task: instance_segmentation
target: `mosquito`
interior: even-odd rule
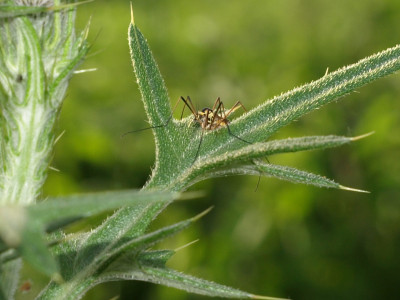
[[[204,131],[208,131],[215,130],[221,127],[225,126],[227,129],[229,134],[234,137],[246,143],[251,144],[251,143],[247,141],[232,133],[229,126],[230,121],[228,118],[233,112],[240,108],[241,108],[245,111],[247,111],[241,102],[237,101],[228,111],[226,111],[222,101],[221,102],[220,97],[217,98],[212,108],[205,107],[200,111],[196,110],[194,105],[189,96],[188,95],[186,99],[181,96],[181,100],[185,103],[185,107],[187,106],[191,112],[194,117],[194,121],[201,125],[202,131],[200,138],[199,144],[197,150],[193,163],[197,160],[202,142],[204,133]],[[184,108],[181,115],[183,115]]]
[[[212,108],[205,107],[200,111],[198,111],[188,95],[186,100],[182,95],[175,105],[171,115],[165,123],[159,125],[148,127],[141,129],[127,132],[122,135],[123,136],[129,133],[144,131],[144,130],[164,127],[168,125],[168,124],[172,118],[172,115],[181,99],[185,105],[183,108],[181,115],[181,120],[186,106],[190,110],[194,118],[194,121],[199,124],[202,130],[199,143],[193,163],[197,160],[200,150],[203,139],[204,132],[218,129],[222,127],[226,127],[229,134],[239,140],[248,144],[253,144],[232,133],[229,126],[230,120],[227,118],[238,109],[241,108],[245,111],[247,111],[241,102],[237,101],[229,110],[226,110],[223,103],[220,99],[220,97],[217,98]]]

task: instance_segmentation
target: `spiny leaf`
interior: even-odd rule
[[[169,250],[157,250],[153,251],[145,251],[140,253],[137,258],[140,265],[146,265],[156,267],[165,267],[166,262],[175,254],[175,251]]]
[[[204,174],[219,167],[227,169],[230,164],[235,168],[237,163],[258,158],[276,153],[328,147],[351,141],[351,139],[330,136],[313,141],[314,137],[307,137],[302,140],[287,140],[287,146],[284,141],[258,143],[268,138],[280,128],[303,115],[332,101],[376,79],[392,73],[400,69],[400,45],[366,58],[353,65],[348,66],[326,75],[320,79],[287,92],[268,101],[229,123],[229,129],[225,128],[210,131],[199,128],[193,120],[193,116],[180,121],[172,120],[165,126],[171,115],[167,93],[159,71],[145,39],[135,24],[131,24],[129,28],[129,40],[134,68],[150,124],[154,129],[156,141],[156,164],[151,178],[146,187],[181,190],[198,181],[196,177],[206,178]],[[241,139],[251,142],[250,146]],[[305,143],[295,145],[295,141]],[[160,95],[155,95],[158,88]],[[268,148],[274,146],[278,149]]]
[[[281,298],[277,298],[258,296],[236,289],[209,281],[192,276],[184,274],[168,268],[153,266],[157,264],[150,260],[141,260],[142,263],[139,268],[132,268],[129,271],[129,264],[124,264],[128,266],[119,272],[108,272],[104,274],[104,279],[109,280],[123,279],[126,280],[139,280],[156,283],[186,291],[192,293],[213,297],[220,297],[236,299],[271,299],[277,300]]]
[[[210,159],[205,162],[200,162],[193,165],[186,173],[181,176],[197,182],[196,176],[203,175],[208,172],[214,172],[220,168],[224,168],[253,161],[255,159],[264,158],[272,155],[281,153],[294,152],[335,147],[345,144],[360,138],[360,137],[353,138],[349,137],[336,136],[330,135],[332,136],[313,136],[297,138],[291,138],[279,140],[275,140],[263,143],[258,143],[236,150],[219,155]],[[178,177],[176,180],[177,184],[183,179]],[[202,176],[202,180],[206,177]]]
[[[12,226],[12,232],[6,232],[6,241],[10,247],[16,247],[21,256],[29,262],[38,270],[45,274],[54,278],[59,278],[58,271],[58,267],[53,257],[48,250],[44,237],[44,228],[50,225],[54,228],[61,224],[64,225],[79,218],[93,215],[108,210],[117,208],[128,205],[147,206],[151,203],[169,201],[178,194],[174,193],[162,192],[120,191],[118,192],[110,192],[78,195],[56,198],[34,205],[26,207],[16,207],[6,213],[4,207],[1,212],[11,217],[14,223],[18,221],[18,224]],[[5,218],[1,218],[0,223],[0,228],[4,229],[8,228],[1,223],[8,220]],[[16,217],[16,214],[21,217]]]
[[[147,249],[152,246],[169,237],[181,231],[189,226],[194,222],[201,218],[211,210],[211,207],[203,212],[187,220],[182,221],[177,223],[170,226],[167,226],[153,232],[139,236],[140,237],[134,238],[124,237],[120,242],[114,246],[114,249],[108,252],[107,256],[112,256],[127,250],[132,249],[137,252]]]
[[[168,251],[154,252],[144,252],[145,249],[166,238],[182,230],[206,214],[211,209],[208,209],[195,217],[161,229],[151,233],[142,235],[139,232],[137,237],[127,235],[118,237],[114,234],[106,237],[99,236],[100,231],[94,233],[86,234],[83,238],[79,237],[75,240],[72,238],[55,247],[54,252],[58,256],[62,266],[63,276],[68,282],[58,285],[50,284],[39,299],[51,299],[56,298],[56,295],[69,295],[70,299],[78,298],[88,289],[101,282],[106,281],[102,274],[116,271],[120,272],[122,268],[134,269],[141,261],[153,262],[151,263],[161,265],[175,252]],[[144,210],[141,215],[137,216],[136,223],[146,222],[146,213]],[[127,254],[129,257],[129,263],[124,260]],[[99,267],[104,271],[98,272]],[[141,224],[137,224],[137,229]],[[146,208],[150,208],[147,204]],[[97,236],[98,240],[94,240]],[[78,249],[75,245],[79,245]],[[111,226],[110,223],[105,223]]]
[[[163,79],[149,47],[145,39],[137,26],[131,23],[129,27],[128,34],[131,58],[144,105],[148,117],[150,122],[151,126],[161,126],[165,124],[170,120],[172,114],[169,102],[168,93]],[[170,157],[166,157],[165,153],[169,153],[173,147],[173,142],[170,135],[176,135],[174,126],[167,126],[153,129],[156,141],[156,154],[159,160],[162,160],[165,165],[172,159]],[[155,168],[158,169],[158,161]]]
[[[325,177],[290,167],[265,163],[260,160],[255,160],[253,164],[249,164],[233,167],[231,167],[210,172],[197,180],[202,180],[208,178],[218,177],[232,175],[251,175],[273,177],[291,182],[311,185],[319,187],[343,189],[344,190],[367,193],[367,191],[346,187],[337,183],[334,181]]]
[[[301,116],[353,91],[372,81],[393,73],[400,69],[400,45],[393,47],[363,59],[356,63],[342,68],[334,72],[328,74],[317,80],[282,94],[270,100],[251,110],[231,123],[230,130],[238,136],[252,142],[262,141],[266,139],[282,127]],[[231,150],[235,148],[241,148],[245,146],[242,142],[229,135],[220,136],[219,144],[209,148],[209,142],[206,136],[204,138],[204,148],[202,152],[205,157],[225,152],[227,148]]]
[[[49,7],[45,6],[28,6],[4,5],[0,5],[0,18],[6,18],[22,16],[27,15],[36,14],[44,12],[55,11],[59,11],[57,10],[72,8],[78,5],[86,3],[93,1],[94,0],[89,0],[91,1],[83,1],[75,3],[72,3],[54,6]]]
[[[168,201],[172,198],[177,197],[177,193],[146,191],[127,190],[127,191],[106,192],[81,194],[47,199],[47,200],[27,208],[31,217],[32,218],[44,224],[59,222],[61,223],[65,220],[72,220],[97,214],[103,211],[115,209],[119,208],[123,206],[145,204]]]
[[[234,298],[245,299],[281,299],[279,298],[267,297],[254,295],[243,291],[185,274],[179,272],[165,267],[165,263],[175,252],[168,250],[161,251],[154,251],[146,252],[138,256],[134,252],[126,254],[109,266],[102,275],[99,276],[98,280],[105,281],[111,281],[120,279],[127,280],[140,280],[160,284],[186,291],[192,293],[214,297]]]

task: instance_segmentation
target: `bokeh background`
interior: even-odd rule
[[[341,148],[268,157],[271,162],[300,168],[329,177],[344,185],[371,191],[365,194],[323,189],[263,178],[255,193],[258,177],[229,177],[201,182],[189,190],[205,192],[204,197],[171,205],[153,224],[154,229],[192,216],[213,205],[214,210],[189,229],[166,241],[160,248],[174,249],[196,239],[201,239],[197,243],[178,252],[168,265],[183,272],[258,294],[297,299],[400,299],[400,75],[396,74],[373,83],[342,99],[304,117],[281,130],[274,138],[331,134],[355,136],[375,131],[374,135]],[[238,99],[249,109],[276,95],[323,76],[327,69],[331,71],[399,43],[400,39],[400,0],[276,0],[164,1],[138,0],[133,3],[136,23],[147,38],[167,85],[172,104],[181,96],[190,95],[199,107],[209,106],[219,95],[228,108]],[[57,132],[66,132],[57,144],[52,165],[61,172],[50,172],[43,196],[109,190],[139,188],[147,181],[154,159],[154,146],[151,131],[137,133],[121,138],[123,132],[145,127],[147,123],[130,60],[127,39],[127,30],[130,19],[129,0],[97,1],[78,7],[77,27],[82,29],[90,17],[92,50],[82,68],[98,68],[95,72],[79,74],[73,78],[59,120]],[[169,288],[141,282],[116,282],[98,286],[83,298],[103,300],[119,295],[121,299],[207,299]],[[39,288],[41,283],[34,283],[34,288]]]

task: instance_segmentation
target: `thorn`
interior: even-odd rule
[[[348,187],[340,185],[339,186],[340,189],[350,191],[364,193],[371,193],[368,191],[362,190]]]
[[[132,2],[130,2],[131,16],[131,24],[134,25],[135,24],[134,21],[133,9]]]
[[[52,280],[57,283],[60,284],[65,282],[60,273],[56,272],[57,273],[54,273],[51,277]]]
[[[366,134],[354,137],[351,138],[352,141],[354,141],[362,139],[371,135],[375,133],[375,131],[371,131],[373,132],[366,133]]]
[[[175,249],[174,252],[176,252],[181,250],[199,241],[199,239],[197,239],[195,240],[190,242],[182,246]]]
[[[185,200],[189,200],[194,199],[201,198],[205,197],[206,193],[205,191],[194,191],[192,192],[186,192],[180,195],[180,197],[176,200],[178,201]]]
[[[60,172],[60,170],[54,167],[51,166],[47,167],[51,170],[58,172]]]
[[[328,75],[329,71],[329,67],[327,67],[326,71],[324,75],[324,76]]]
[[[99,70],[96,68],[92,68],[90,69],[83,69],[74,71],[73,73],[76,74],[91,72]]]
[[[53,146],[57,143],[64,134],[65,132],[65,131],[64,129],[58,137],[57,137],[53,143]]]
[[[92,16],[90,16],[87,24],[84,30],[84,40],[87,40],[88,38],[90,26],[92,18]]]
[[[215,206],[212,206],[210,207],[204,211],[197,215],[190,219],[193,221],[196,221],[204,216],[210,212],[214,207]]]

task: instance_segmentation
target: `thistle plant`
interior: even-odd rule
[[[0,225],[0,299],[14,299],[21,257],[41,272],[49,276],[49,282],[36,299],[80,299],[86,291],[103,282],[121,280],[140,280],[164,285],[207,296],[233,298],[278,299],[269,297],[259,296],[188,275],[166,267],[166,263],[176,252],[172,250],[151,250],[152,247],[164,239],[179,232],[201,218],[208,210],[190,219],[153,231],[147,230],[152,220],[186,189],[200,180],[227,175],[250,175],[274,177],[294,182],[323,187],[362,191],[346,187],[322,176],[285,166],[271,164],[265,158],[276,154],[336,147],[365,137],[321,136],[269,140],[276,131],[307,113],[335,100],[374,80],[393,73],[400,69],[400,46],[393,47],[324,76],[320,79],[287,92],[269,100],[229,123],[229,130],[223,127],[205,132],[190,116],[181,120],[173,119],[167,89],[146,40],[132,18],[128,31],[131,59],[146,113],[154,134],[156,149],[156,159],[152,174],[142,191],[122,191],[77,195],[37,202],[48,166],[54,140],[53,128],[70,77],[87,52],[86,29],[76,37],[73,26],[75,8],[58,2],[9,1],[2,9],[0,51],[0,68],[2,128],[1,152],[2,158]],[[99,226],[91,231],[65,235],[63,226],[100,212],[118,209]]]
[[[30,1],[16,0],[1,2],[0,11],[0,81],[1,133],[0,150],[1,155],[0,196],[0,203],[3,207],[1,215],[2,228],[0,230],[5,241],[11,245],[20,243],[20,238],[13,238],[13,234],[4,228],[8,223],[19,216],[19,222],[23,222],[24,216],[15,208],[34,204],[38,197],[46,177],[54,142],[54,136],[53,127],[59,113],[69,80],[77,66],[84,58],[88,50],[88,45],[86,41],[87,29],[77,36],[74,29],[75,11],[73,5],[66,9],[61,9],[59,0],[51,1]],[[16,274],[16,270],[12,268],[9,273]],[[14,214],[9,214],[12,206]]]

